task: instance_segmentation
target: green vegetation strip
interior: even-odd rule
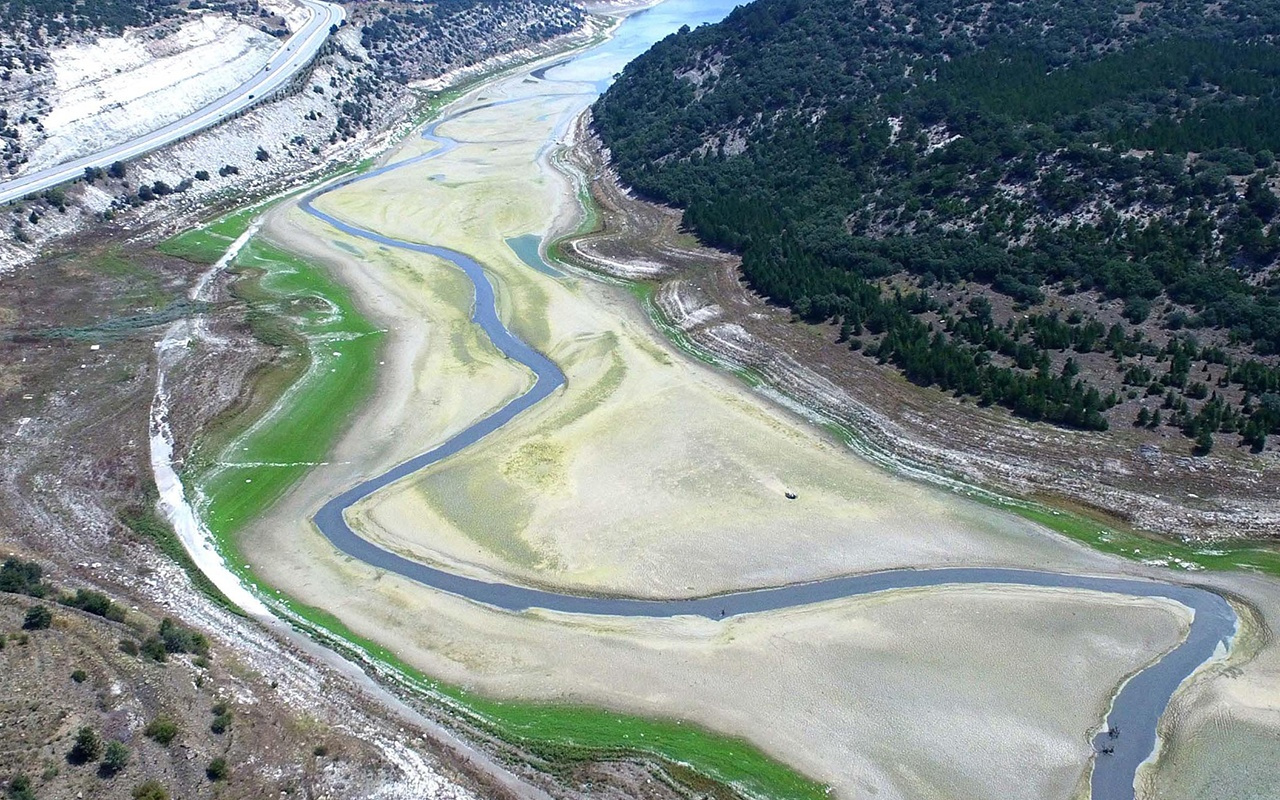
[[[744,740],[723,736],[683,722],[650,719],[577,705],[501,701],[476,696],[463,689],[433,680],[379,644],[357,635],[328,612],[285,600],[286,607],[301,620],[339,638],[359,660],[371,660],[395,672],[395,677],[414,690],[466,715],[476,725],[546,761],[553,769],[580,761],[616,758],[645,754],[678,765],[730,787],[747,797],[816,800],[828,797],[827,788],[772,759]]]
[[[943,485],[983,504],[1015,514],[1103,552],[1134,560],[1188,571],[1207,570],[1250,570],[1280,577],[1280,552],[1266,546],[1221,544],[1216,546],[1196,545],[1175,541],[1032,500],[1011,497],[941,474],[942,481],[931,481],[931,485]],[[625,288],[642,306],[653,325],[680,351],[697,360],[733,374],[754,390],[765,386],[803,407],[802,402],[773,386],[756,370],[726,361],[693,341],[685,331],[670,323],[654,301],[657,283],[623,279],[599,273],[566,257],[566,241],[601,232],[602,216],[589,192],[577,192],[585,214],[576,231],[547,244],[546,252],[552,264],[572,270],[584,269],[593,276]],[[870,440],[854,427],[811,409],[823,419],[822,426],[865,458],[894,473],[912,479],[893,455]]]
[[[250,309],[251,322],[261,338],[270,339],[275,327],[262,317],[280,315],[307,341],[309,365],[299,382],[289,389],[288,401],[279,405],[244,435],[234,440],[219,462],[195,478],[206,498],[200,513],[226,554],[237,562],[241,560],[235,534],[264,511],[315,465],[324,461],[344,426],[370,391],[383,334],[357,312],[347,292],[322,271],[298,257],[255,238],[237,256],[236,266],[263,271],[259,287],[276,301]]]
[[[287,608],[298,621],[338,639],[397,675],[404,683],[470,718],[475,724],[547,761],[554,768],[582,760],[647,755],[682,766],[755,798],[825,798],[826,788],[774,760],[743,740],[722,736],[682,722],[655,720],[576,705],[490,700],[430,679],[376,643],[358,636],[330,614],[293,601],[246,570],[236,534],[263,512],[316,463],[325,460],[337,437],[371,388],[382,335],[358,314],[347,292],[317,267],[292,254],[253,239],[234,262],[238,268],[261,270],[261,294],[251,293],[252,303],[274,311],[309,344],[311,367],[288,391],[288,399],[229,445],[218,462],[187,478],[205,496],[200,512],[233,570],[263,595]],[[166,253],[213,262],[248,226],[252,215],[242,212],[163,244]]]
[[[1110,521],[1105,522],[1083,514],[1022,498],[1014,498],[946,476],[941,476],[952,490],[984,504],[1017,515],[1103,552],[1150,564],[1188,571],[1209,570],[1250,570],[1280,577],[1280,552],[1265,546],[1230,544],[1213,545],[1189,544],[1127,528]],[[727,362],[694,342],[685,332],[670,323],[653,301],[656,287],[652,282],[621,281],[641,304],[652,322],[676,347],[689,356],[734,375],[752,388],[766,386],[798,404],[802,403],[769,383],[758,371]],[[821,414],[824,419],[822,426],[863,456],[884,468],[907,478],[894,456],[849,425]],[[548,254],[558,256],[564,251],[560,241],[548,247]]]

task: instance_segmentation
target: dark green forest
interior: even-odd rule
[[[65,0],[3,0],[0,4],[0,23],[9,34],[23,29],[42,30],[51,38],[58,39],[64,32],[73,31],[104,30],[119,33],[126,28],[143,26],[181,11],[177,0]]]
[[[1220,432],[1259,452],[1280,426],[1280,277],[1280,199],[1276,195],[1280,141],[1280,13],[1263,0],[1177,1],[1152,4],[1091,0],[987,4],[920,0],[884,5],[853,0],[756,0],[717,24],[673,34],[630,64],[593,108],[593,123],[623,181],[649,198],[684,208],[686,225],[706,243],[742,254],[744,274],[754,289],[809,322],[839,322],[840,341],[902,371],[911,381],[1004,407],[1025,418],[1098,431],[1110,427],[1119,402],[1150,397],[1134,424],[1177,425],[1206,453]],[[1123,305],[1123,321],[1103,325],[1092,312],[1068,321],[1041,309],[1049,296]],[[992,319],[990,304],[943,302],[948,289],[973,283],[1012,301],[1020,319]],[[1107,353],[1124,384],[1100,391],[1075,356]]]

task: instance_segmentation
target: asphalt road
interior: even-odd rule
[[[126,161],[207,128],[264,99],[283,86],[301,69],[307,65],[327,39],[331,27],[344,21],[345,11],[341,6],[317,0],[299,0],[311,14],[309,20],[286,40],[264,69],[231,92],[188,116],[133,140],[69,161],[0,183],[0,203],[12,201],[82,176],[86,167],[107,167],[115,161]]]

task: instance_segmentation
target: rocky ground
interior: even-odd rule
[[[0,275],[25,263],[50,246],[80,232],[109,230],[169,232],[208,214],[213,208],[234,206],[283,186],[297,185],[357,160],[403,132],[424,100],[423,90],[441,90],[453,80],[593,34],[596,30],[581,10],[564,2],[513,1],[495,5],[480,4],[447,16],[405,17],[408,4],[351,3],[349,22],[337,31],[311,69],[270,100],[197,135],[127,164],[123,175],[102,174],[91,183],[79,181],[0,208]],[[292,3],[272,0],[269,19],[283,26]],[[396,38],[371,38],[364,30],[397,30]],[[448,25],[448,35],[431,36],[431,32]]]
[[[290,791],[305,796],[465,797],[469,780],[449,766],[385,709],[370,700],[360,682],[336,673],[309,654],[230,613],[196,590],[185,572],[165,556],[164,530],[149,513],[150,475],[147,448],[147,416],[154,385],[151,327],[134,313],[141,304],[161,305],[179,294],[194,267],[147,251],[103,245],[44,257],[7,281],[4,318],[23,329],[3,342],[5,399],[0,405],[0,451],[5,465],[0,483],[0,549],[41,563],[61,590],[98,589],[129,610],[120,624],[55,605],[51,629],[21,633],[23,615],[34,600],[0,594],[0,634],[11,637],[1,654],[0,779],[29,776],[39,797],[126,797],[145,779],[158,779],[173,796],[261,797]],[[143,641],[166,615],[210,636],[212,654],[203,667],[184,655],[161,665],[119,651],[120,639]],[[131,748],[131,766],[110,779],[64,760],[69,737],[84,724]],[[149,742],[141,731],[159,713],[173,718],[182,732],[169,748]],[[226,735],[209,731],[212,704],[227,700],[237,721]],[[213,783],[204,774],[206,763],[219,756],[231,764],[230,779]],[[69,677],[77,668],[87,675],[79,684]]]
[[[837,342],[836,330],[795,322],[790,313],[767,303],[744,286],[735,257],[702,247],[680,230],[680,212],[635,199],[617,181],[597,140],[581,132],[567,158],[571,170],[588,178],[601,218],[598,229],[569,243],[566,250],[589,267],[621,276],[657,281],[656,305],[675,329],[699,347],[727,362],[754,370],[787,396],[836,419],[851,423],[877,448],[904,462],[1121,521],[1139,528],[1199,540],[1270,537],[1280,522],[1280,487],[1265,477],[1280,457],[1271,451],[1257,458],[1222,447],[1206,458],[1191,458],[1186,440],[1177,431],[1161,432],[1166,440],[1155,445],[1125,431],[1098,434],[1027,423],[997,409],[983,409],[936,390],[916,387],[891,370]]]
[[[12,219],[0,235],[5,270],[0,311],[0,508],[0,555],[36,560],[63,589],[93,588],[129,610],[122,624],[56,606],[50,630],[20,631],[31,598],[0,594],[0,635],[14,634],[0,653],[0,783],[25,775],[39,797],[129,797],[138,785],[154,778],[172,797],[544,797],[544,789],[565,796],[666,798],[685,792],[671,787],[668,768],[635,761],[517,767],[515,778],[502,763],[527,764],[529,756],[497,742],[497,761],[439,725],[443,712],[407,704],[338,656],[288,632],[266,630],[216,604],[171,557],[181,555],[167,528],[156,519],[148,449],[148,413],[155,386],[154,345],[169,321],[188,312],[182,300],[203,267],[161,254],[151,244],[214,210],[278,191],[379,147],[405,130],[419,99],[410,88],[381,78],[359,45],[359,29],[347,26],[295,91],[189,140],[129,164],[123,178],[108,176],[5,209]],[[180,442],[253,408],[274,391],[262,378],[287,373],[293,354],[255,339],[233,285],[237,275],[221,276],[206,318],[221,346],[196,353],[170,381]],[[178,655],[162,665],[119,651],[120,638],[141,639],[167,616],[210,637],[209,663]],[[65,760],[71,737],[85,724],[130,748],[130,764],[116,776]],[[181,731],[171,746],[159,746],[142,732],[159,713],[172,717]],[[236,721],[226,734],[211,732],[212,706],[227,700]],[[217,756],[228,760],[229,778],[212,782],[204,769]],[[138,187],[158,181],[175,190],[140,202]],[[517,48],[506,59],[526,57],[555,43]]]

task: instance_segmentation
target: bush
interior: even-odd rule
[[[23,594],[35,597],[43,597],[47,595],[49,590],[48,585],[42,582],[43,574],[42,567],[35,561],[22,561],[16,558],[8,558],[0,568],[0,591],[5,592]]]
[[[206,774],[210,781],[219,781],[227,779],[229,775],[229,769],[225,758],[221,757],[216,757],[206,766]]]
[[[79,729],[74,743],[67,756],[67,760],[74,764],[84,764],[97,760],[102,754],[102,743],[97,733],[91,727],[85,726]]]
[[[145,735],[158,743],[166,746],[170,744],[179,732],[177,724],[171,719],[164,716],[158,716],[149,723],[144,731]]]
[[[155,780],[149,780],[138,785],[133,789],[132,796],[133,800],[169,800],[170,795],[165,787],[159,782]]]
[[[157,636],[152,636],[145,640],[141,647],[141,651],[142,655],[159,663],[166,663],[168,653],[162,640]]]
[[[74,595],[66,595],[59,599],[61,604],[82,610],[88,613],[121,623],[125,617],[124,609],[112,602],[108,596],[100,592],[83,589],[78,589]]]
[[[24,619],[23,628],[27,630],[34,630],[47,629],[51,626],[52,620],[52,612],[45,605],[33,605],[26,613]]]
[[[138,644],[133,639],[121,639],[119,643],[119,648],[121,652],[131,656],[138,656],[140,652]]]
[[[107,173],[112,177],[118,179],[123,179],[127,173],[126,165],[120,161],[116,161],[111,164]]]
[[[130,755],[128,748],[121,742],[113,740],[107,744],[100,768],[103,774],[107,776],[112,776],[124,770],[128,763]]]
[[[25,776],[20,774],[15,776],[9,783],[6,792],[6,797],[9,800],[36,800],[36,795],[30,779]]]
[[[77,683],[83,683],[87,678],[87,673],[82,669],[76,669],[71,674],[71,679]]]
[[[259,146],[255,155],[256,160],[261,162],[265,162],[270,160],[270,154],[263,147]]]
[[[208,171],[204,170],[199,170],[194,173],[195,179],[199,181],[206,181],[210,180],[210,175]]]
[[[167,652],[172,653],[193,653],[203,657],[208,655],[208,642],[204,636],[179,625],[166,617],[162,622],[159,629],[159,636],[162,641]]]

